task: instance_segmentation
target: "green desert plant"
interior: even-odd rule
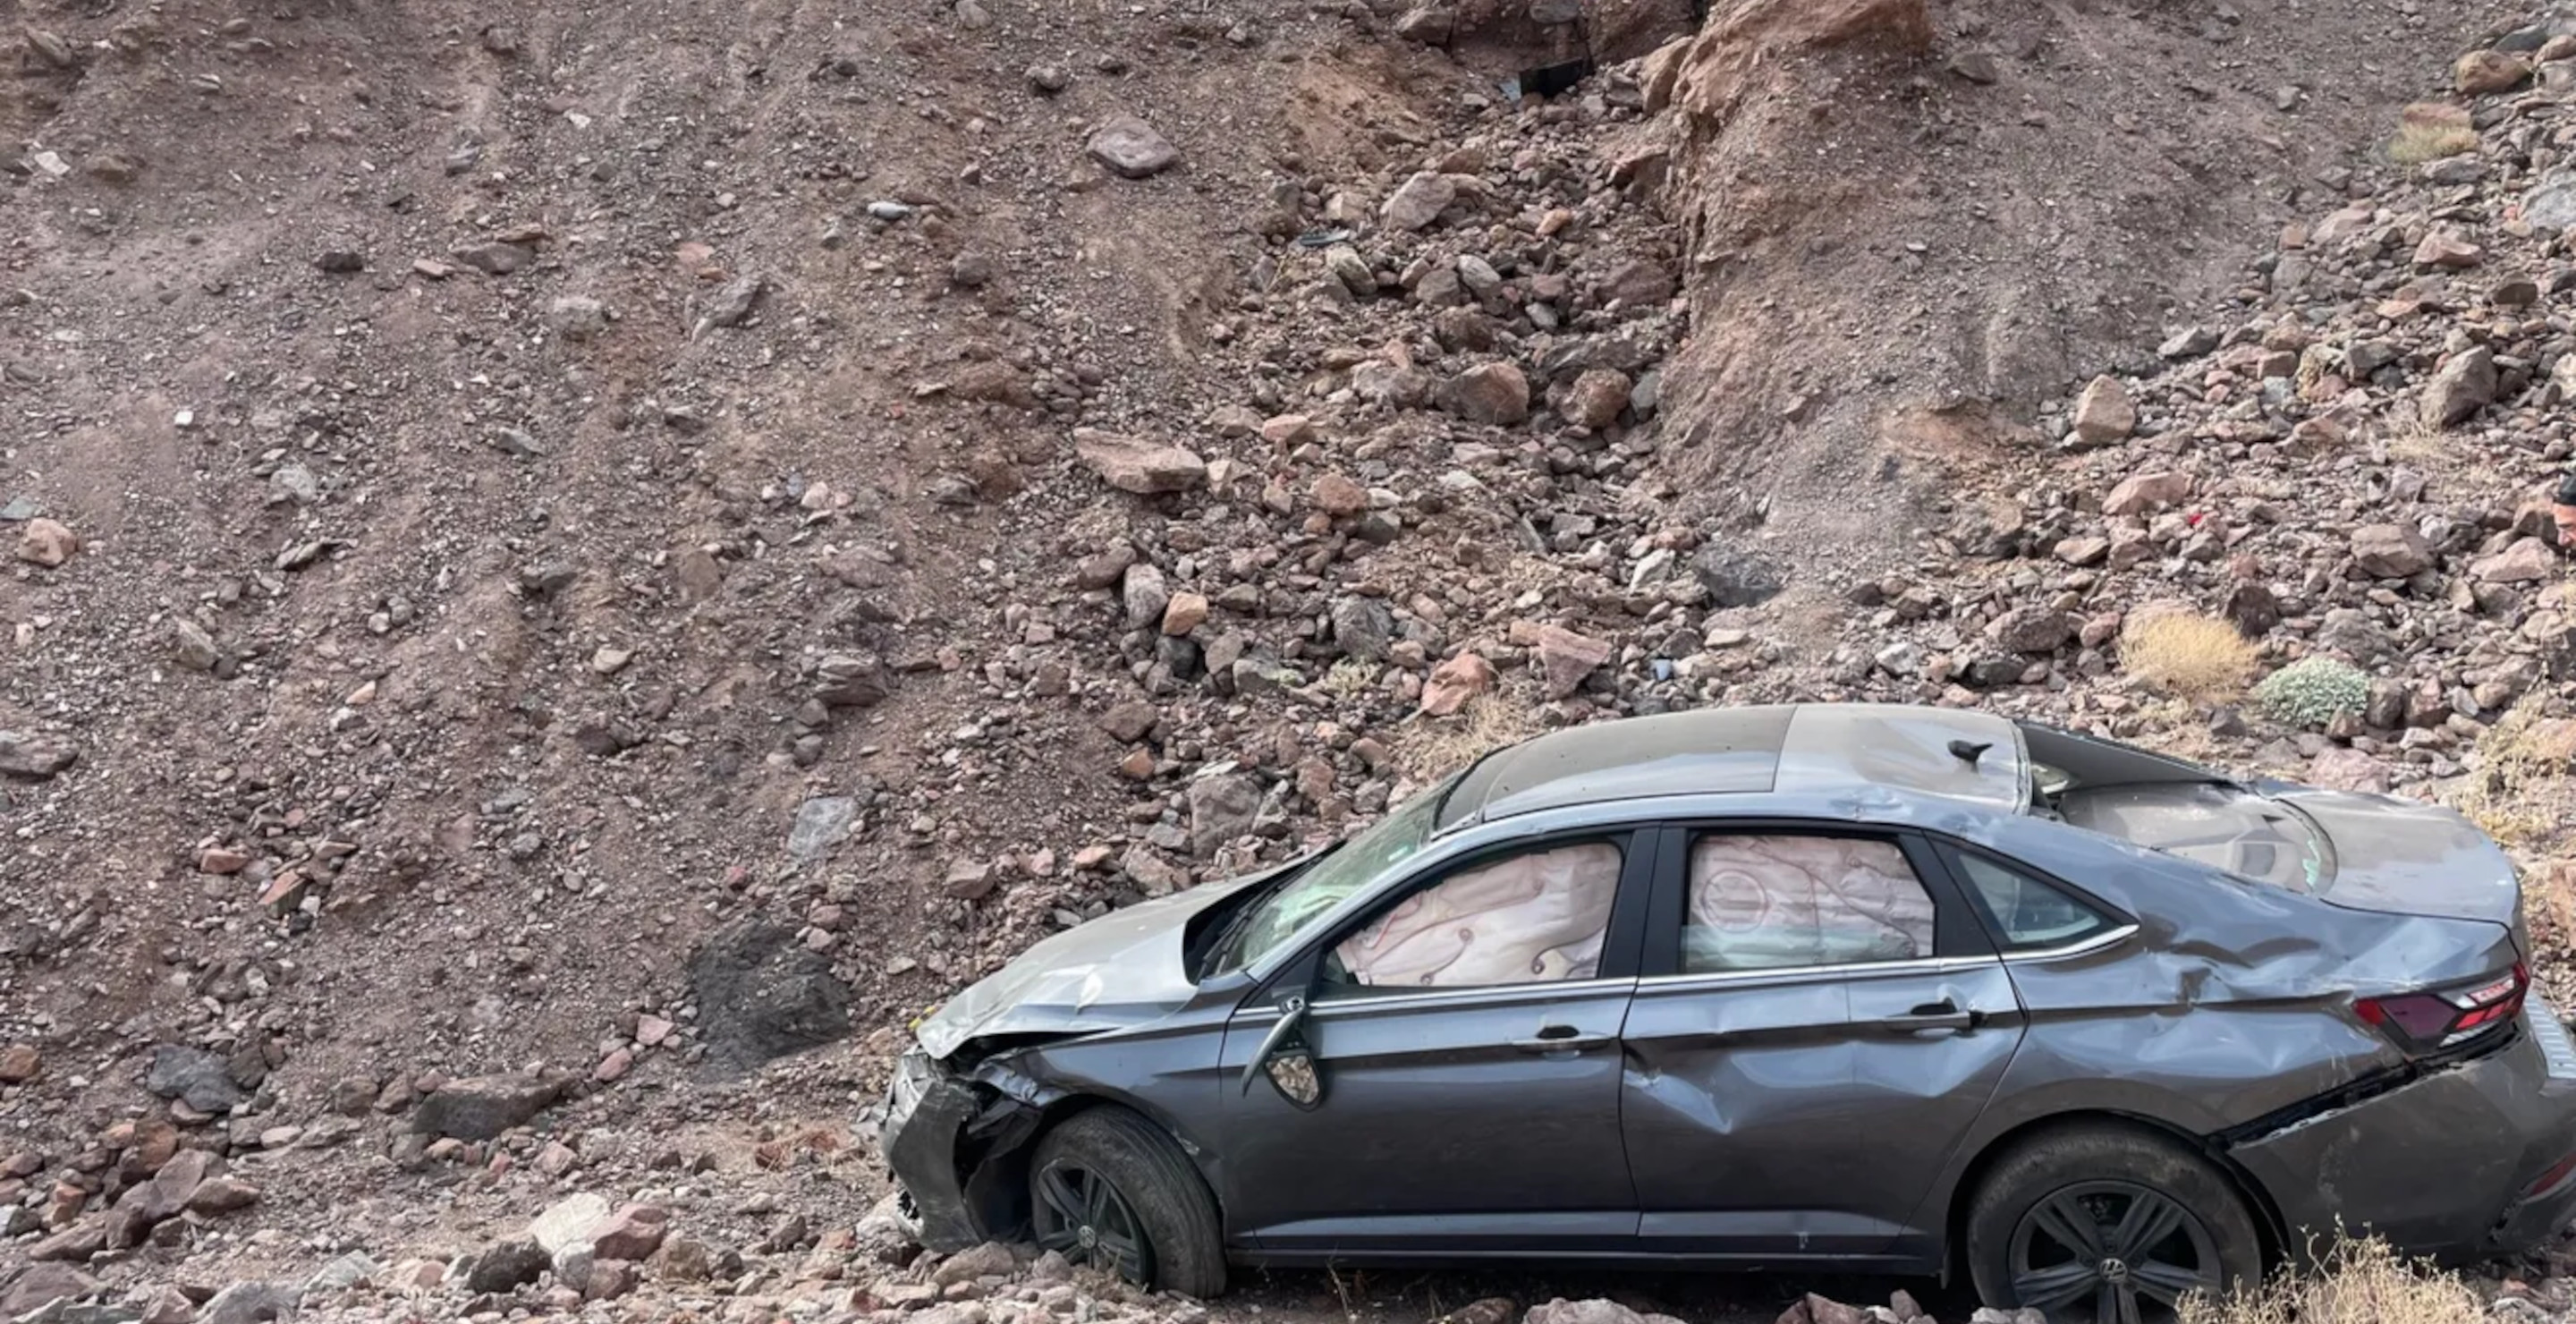
[[[2299,727],[2320,726],[2343,714],[2360,714],[2368,705],[2371,683],[2368,675],[2352,665],[2330,658],[2314,656],[2296,661],[2264,678],[2252,691],[2256,703],[2273,719]]]

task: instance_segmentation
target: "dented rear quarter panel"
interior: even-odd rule
[[[2576,1082],[2549,1074],[2541,1049],[2528,1031],[2503,1051],[2430,1071],[2418,1080],[2355,1104],[2303,1119],[2232,1148],[2231,1156],[2275,1195],[2292,1254],[2303,1254],[2338,1232],[2375,1232],[2414,1253],[2453,1263],[2524,1248],[2562,1223],[2576,1183],[2508,1229],[2516,1197],[2533,1177],[2576,1148]]]
[[[2027,1030],[1988,1107],[1918,1224],[1951,1206],[1978,1156],[2017,1130],[2073,1113],[2133,1117],[2194,1140],[2222,1156],[2250,1124],[2296,1115],[2303,1104],[2366,1077],[2399,1069],[2407,1059],[2350,1010],[2354,998],[2488,975],[2517,958],[2513,934],[2501,923],[2352,910],[2041,819],[1943,813],[1921,825],[2038,868],[2132,916],[2137,932],[2102,949],[2065,956],[2015,956],[2005,962],[2027,1018]],[[2324,1157],[2319,1149],[2283,1163],[2231,1156],[2293,1227],[2315,1211],[2298,1189],[2297,1164]],[[2382,1164],[2411,1172],[2398,1186],[2426,1180],[2410,1161]],[[2316,1140],[2263,1151],[2288,1157]]]

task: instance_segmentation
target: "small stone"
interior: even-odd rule
[[[1450,411],[1471,422],[1502,426],[1516,425],[1528,419],[1530,390],[1526,376],[1513,364],[1496,362],[1472,367],[1448,381],[1444,398]]]
[[[1435,0],[1431,3],[1417,4],[1400,15],[1394,25],[1394,32],[1399,38],[1425,45],[1446,45],[1450,40],[1455,28],[1455,11],[1450,5]]]
[[[1161,632],[1168,636],[1186,636],[1207,619],[1210,613],[1210,601],[1199,593],[1184,591],[1173,594],[1164,610],[1161,621]]]
[[[511,275],[531,265],[535,259],[534,250],[518,243],[491,241],[470,244],[457,248],[452,254],[459,262],[495,277]]]
[[[240,1104],[246,1097],[240,1086],[235,1083],[223,1059],[206,1050],[178,1045],[163,1045],[155,1048],[146,1079],[146,1088],[159,1097],[179,1100],[201,1113],[223,1113]]]
[[[19,1085],[35,1080],[41,1072],[41,1055],[35,1046],[23,1043],[14,1043],[0,1049],[0,1084]]]
[[[1437,172],[1424,171],[1412,175],[1390,195],[1380,209],[1380,222],[1389,229],[1408,232],[1421,230],[1432,224],[1456,199],[1456,185],[1447,177]]]
[[[1010,1247],[1001,1243],[988,1241],[959,1252],[940,1263],[932,1272],[931,1281],[941,1287],[973,1282],[981,1278],[1009,1276],[1017,1272],[1017,1265]]]
[[[1208,467],[1200,457],[1180,447],[1081,427],[1072,434],[1079,457],[1115,489],[1143,495],[1188,491],[1206,484]]]
[[[2472,577],[2482,582],[2497,584],[2541,583],[2557,577],[2561,568],[2556,554],[2547,542],[2537,537],[2525,537],[2516,540],[2503,551],[2474,561],[2470,571]]]
[[[2137,419],[2136,409],[2126,388],[2117,378],[2102,374],[2091,381],[2078,399],[2073,420],[2074,433],[2083,443],[2102,445],[2126,438],[2135,430]]]
[[[1333,518],[1348,518],[1369,509],[1368,492],[1353,480],[1337,472],[1321,475],[1311,487],[1309,497],[1316,509]]]
[[[1564,416],[1569,423],[1597,431],[1614,423],[1629,407],[1631,384],[1626,374],[1610,369],[1585,370],[1567,392]]]
[[[1567,697],[1580,689],[1587,678],[1613,656],[1613,645],[1552,625],[1538,628],[1535,648],[1540,662],[1546,696],[1552,700]]]
[[[2203,327],[2190,327],[2175,332],[2158,346],[2159,357],[2176,361],[2205,355],[2217,348],[2220,338],[2215,332]]]
[[[657,1276],[667,1282],[702,1282],[714,1277],[717,1271],[717,1257],[715,1251],[703,1242],[687,1238],[674,1238],[666,1241],[653,1261]]]
[[[2013,652],[2025,654],[2044,654],[2053,652],[2076,635],[2075,625],[2065,613],[2039,607],[2025,606],[2015,608],[1998,617],[1987,627],[1986,634],[1997,645]]]
[[[2190,495],[2194,482],[2189,474],[2170,471],[2158,471],[2133,475],[2121,481],[2105,497],[2102,504],[2103,514],[2111,516],[2125,516],[2141,514],[2177,505]]]
[[[1161,619],[1169,604],[1170,592],[1165,577],[1159,568],[1149,563],[1139,563],[1128,567],[1121,584],[1121,597],[1127,629],[1140,629],[1154,625]]]
[[[587,1276],[587,1282],[582,1291],[585,1299],[591,1301],[617,1300],[633,1292],[641,1283],[641,1267],[633,1262],[605,1261],[595,1259]]]
[[[2438,368],[2423,392],[2419,412],[2422,423],[2428,428],[2446,428],[2468,419],[2494,400],[2499,386],[2499,373],[2492,353],[2481,345],[2453,355]]]
[[[2378,578],[2405,579],[2428,568],[2433,564],[2432,551],[2422,536],[2412,527],[2393,524],[2369,524],[2354,528],[2350,535],[2350,549],[2354,564],[2366,573]]]
[[[1433,669],[1425,679],[1420,700],[1421,711],[1432,716],[1448,716],[1459,712],[1472,698],[1492,691],[1498,679],[1492,664],[1479,654],[1466,652],[1446,660]]]
[[[1765,554],[1714,546],[1703,549],[1691,559],[1691,570],[1708,594],[1712,605],[1721,608],[1736,608],[1760,605],[1780,593],[1785,586],[1785,576],[1779,563]]]
[[[1103,730],[1120,742],[1131,744],[1143,740],[1160,722],[1161,714],[1153,704],[1139,700],[1120,703],[1102,716],[1099,723]]]
[[[258,1188],[229,1176],[211,1176],[200,1183],[188,1198],[186,1206],[188,1211],[203,1215],[219,1215],[247,1208],[257,1203],[263,1195]]]
[[[2453,66],[2454,88],[2463,95],[2488,95],[2510,91],[2529,79],[2533,71],[2531,63],[2522,56],[2493,50],[2477,50],[2462,55]]]
[[[1175,165],[1181,159],[1178,149],[1149,124],[1134,115],[1118,114],[1103,122],[1089,137],[1085,148],[1093,158],[1122,177],[1130,179],[1148,178]]]
[[[650,1258],[663,1243],[668,1230],[670,1211],[662,1206],[650,1204],[630,1204],[621,1208],[596,1230],[591,1240],[597,1260],[639,1262]]]
[[[1219,848],[1252,832],[1263,802],[1261,784],[1251,777],[1237,773],[1198,777],[1189,784],[1186,794],[1189,818],[1189,848],[1199,857],[1213,856]]]
[[[2483,259],[2483,248],[2451,233],[2437,229],[2427,234],[2414,251],[2412,261],[2420,268],[2448,270],[2465,270],[2479,265]]]
[[[577,343],[591,341],[607,329],[609,317],[605,306],[599,299],[578,295],[568,295],[554,299],[548,308],[548,322],[556,334],[569,341]]]
[[[1024,73],[1024,78],[1032,90],[1042,95],[1051,96],[1064,91],[1070,85],[1070,76],[1064,68],[1054,65],[1040,64],[1030,66]]]
[[[526,1124],[557,1100],[563,1087],[557,1082],[526,1074],[508,1073],[446,1081],[421,1101],[412,1118],[412,1131],[423,1135],[447,1137],[467,1141],[491,1140],[511,1128]]]
[[[844,796],[815,796],[802,801],[791,824],[787,844],[788,852],[798,860],[811,860],[821,858],[850,836],[855,824],[858,808],[855,798]]]
[[[497,1243],[476,1257],[464,1277],[464,1287],[468,1292],[504,1294],[537,1280],[551,1265],[551,1255],[533,1239],[522,1238]]]
[[[995,888],[998,881],[995,869],[989,862],[972,859],[961,859],[950,863],[942,882],[942,892],[953,899],[969,901],[978,900],[990,894]]]
[[[263,1281],[242,1281],[228,1286],[206,1301],[195,1317],[195,1324],[265,1324],[292,1319],[302,1298],[301,1290]]]
[[[0,1294],[0,1318],[15,1320],[44,1311],[58,1302],[74,1300],[96,1294],[102,1285],[87,1273],[62,1263],[38,1263],[20,1274]]]
[[[329,274],[351,274],[363,271],[365,266],[364,258],[353,242],[346,239],[338,239],[325,245],[313,260],[316,269]]]
[[[593,1193],[579,1193],[556,1202],[529,1224],[525,1235],[547,1251],[550,1256],[568,1245],[589,1242],[598,1229],[606,1223],[612,1211],[606,1199]]]
[[[50,518],[38,517],[27,521],[22,528],[16,554],[20,560],[46,569],[59,568],[82,548],[81,541],[70,528]]]
[[[717,290],[709,299],[702,320],[702,325],[715,328],[737,328],[748,322],[767,289],[766,279],[758,275],[742,275],[728,282]]]

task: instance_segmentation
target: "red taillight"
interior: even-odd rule
[[[2529,986],[2527,967],[2518,961],[2510,972],[2471,988],[2357,999],[2354,1010],[2366,1022],[2382,1030],[2410,1053],[2434,1051],[2457,1043],[2512,1019],[2520,1010]]]
[[[2553,1193],[2567,1180],[2571,1173],[2576,1173],[2576,1153],[2562,1158],[2539,1177],[2527,1185],[2520,1197],[2525,1200],[2540,1198]]]

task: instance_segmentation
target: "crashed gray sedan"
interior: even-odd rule
[[[1260,875],[1144,903],[1044,941],[925,1020],[893,1083],[882,1144],[907,1218],[934,1249],[1016,1234],[1143,1282],[1202,1296],[1223,1290],[1229,1267],[1533,1260],[1963,1275],[1989,1304],[2112,1322],[2162,1316],[2188,1293],[2222,1291],[2336,1232],[2374,1230],[2409,1252],[2458,1261],[2520,1250],[2562,1229],[2576,1206],[2576,1049],[2530,988],[2517,873],[2493,843],[2456,815],[2409,801],[2238,779],[2133,747],[1980,712],[1872,705],[1798,705],[1675,714],[1584,726],[1493,752],[1344,842]]]

